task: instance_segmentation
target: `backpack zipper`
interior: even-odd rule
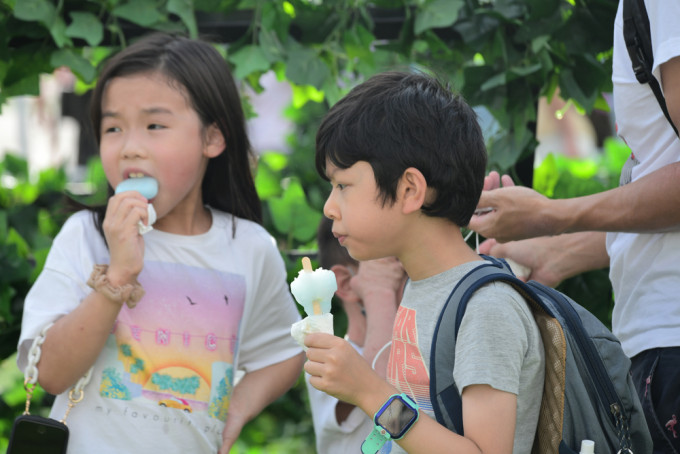
[[[571,330],[577,334],[574,337],[585,357],[588,369],[595,378],[594,380],[597,393],[603,404],[610,409],[612,419],[616,426],[616,419],[619,415],[626,420],[628,419],[624,411],[621,401],[612,385],[604,366],[592,343],[587,341],[588,335],[584,328],[576,311],[563,296],[555,293],[552,299],[557,302],[562,309],[562,313]],[[547,293],[542,289],[539,289],[533,288],[545,294]]]

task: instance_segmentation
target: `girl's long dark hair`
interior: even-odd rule
[[[100,142],[102,111],[102,96],[108,82],[113,78],[151,72],[163,74],[173,84],[184,90],[190,103],[197,113],[204,127],[215,124],[223,135],[226,143],[225,150],[218,156],[210,159],[202,184],[203,203],[220,210],[262,224],[262,207],[255,188],[251,167],[253,155],[246,130],[245,118],[239,94],[227,63],[217,50],[209,42],[163,33],[155,33],[141,39],[113,56],[104,66],[91,98],[90,114],[96,141]],[[94,212],[96,224],[101,233],[106,206],[89,208]],[[109,186],[109,195],[113,195],[113,189]]]

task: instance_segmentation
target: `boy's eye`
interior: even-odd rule
[[[152,130],[156,130],[165,129],[165,127],[159,124],[150,124],[148,127],[148,129]]]

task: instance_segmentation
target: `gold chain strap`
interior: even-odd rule
[[[40,358],[41,352],[41,346],[44,342],[47,330],[52,326],[52,322],[46,326],[34,340],[28,354],[28,363],[25,373],[24,388],[27,394],[25,408],[23,415],[29,415],[31,402],[38,378],[38,373],[37,364]],[[69,402],[64,416],[60,422],[66,425],[66,419],[74,406],[84,398],[84,387],[89,383],[94,367],[92,366],[78,381],[69,392]]]

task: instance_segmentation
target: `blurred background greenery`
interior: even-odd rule
[[[317,176],[313,162],[315,130],[325,111],[355,84],[377,72],[392,68],[417,67],[439,73],[481,113],[489,152],[489,170],[508,172],[518,181],[552,197],[584,195],[616,186],[622,164],[629,154],[627,147],[608,132],[600,133],[594,152],[584,157],[568,157],[555,148],[536,161],[539,101],[561,98],[568,103],[555,114],[558,118],[569,109],[580,117],[594,119],[597,112],[612,122],[605,96],[611,89],[611,49],[616,2],[607,0],[203,0],[0,0],[0,109],[16,96],[40,95],[40,76],[66,66],[76,75],[75,94],[85,96],[96,79],[98,62],[148,30],[176,31],[214,38],[242,86],[244,108],[254,116],[253,97],[264,92],[263,75],[271,74],[291,87],[291,101],[281,114],[292,126],[285,139],[285,151],[261,150],[255,167],[257,188],[264,205],[265,227],[276,237],[291,281],[300,267],[299,257],[316,254],[315,233],[329,185]],[[75,189],[67,170],[59,166],[32,173],[26,158],[1,149],[5,153],[0,165],[0,421],[0,449],[5,449],[12,420],[24,410],[23,374],[16,368],[14,355],[20,327],[23,298],[43,266],[51,242],[65,218],[63,194]],[[313,431],[304,382],[301,376],[296,386],[247,426],[232,453],[315,453]],[[610,325],[612,297],[606,269],[577,276],[562,283],[559,288],[594,312],[605,324]],[[88,158],[75,195],[86,202],[103,201],[106,183],[97,156]],[[33,412],[46,413],[53,397],[39,391],[34,399]],[[333,304],[337,335],[343,335],[346,323],[338,305]]]

